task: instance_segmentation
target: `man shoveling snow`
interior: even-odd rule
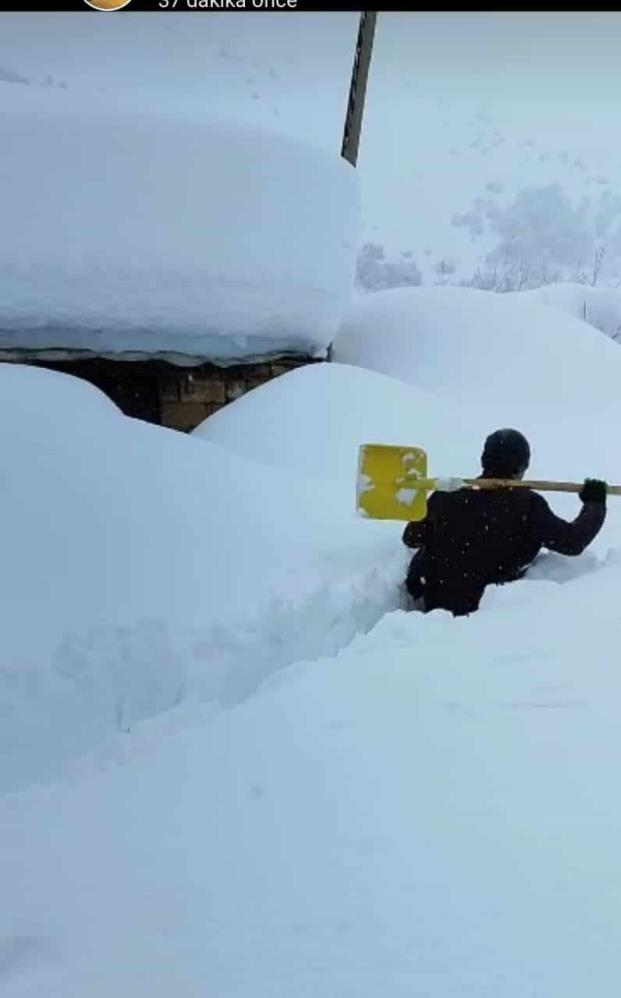
[[[580,555],[597,535],[605,521],[607,484],[599,480],[586,479],[579,494],[583,506],[575,521],[569,522],[556,516],[542,496],[527,488],[483,490],[464,488],[451,492],[436,491],[430,497],[425,520],[407,523],[403,536],[404,544],[418,550],[411,561],[405,587],[420,610],[445,609],[458,616],[476,612],[487,584],[503,584],[521,578],[543,548],[569,556]],[[530,447],[524,436],[516,430],[502,429],[491,434],[486,440],[481,458],[482,478],[522,479],[530,461]]]

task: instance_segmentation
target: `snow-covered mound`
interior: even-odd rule
[[[290,373],[240,399],[190,437],[124,418],[105,396],[76,379],[29,368],[0,365],[0,433],[5,470],[0,506],[5,532],[0,572],[3,635],[0,659],[0,709],[3,713],[0,788],[53,775],[62,763],[99,743],[106,735],[197,695],[214,703],[236,703],[251,693],[264,677],[298,659],[333,653],[399,603],[407,554],[400,544],[401,525],[360,520],[354,513],[357,448],[362,442],[410,442],[427,447],[432,472],[443,474],[477,473],[481,441],[490,428],[486,411],[456,406],[385,376],[346,365],[320,364]],[[564,438],[521,422],[533,441],[533,471],[572,478],[595,472],[614,478],[616,424],[571,426]],[[576,498],[554,499],[557,510],[575,515]]]
[[[603,403],[620,398],[621,352],[586,323],[520,295],[508,295],[458,287],[400,288],[359,298],[343,322],[334,345],[333,359],[393,376],[425,390],[439,393],[454,402],[482,405],[498,413],[498,423],[510,423],[525,410],[567,415],[601,409]]]
[[[530,291],[516,292],[511,296],[530,300],[553,306],[595,327],[612,339],[621,340],[621,292],[620,288],[598,287],[573,283],[559,283],[544,286]]]
[[[413,359],[408,336],[390,338],[391,350],[382,351],[383,337],[369,335],[360,350],[381,368],[393,365],[403,380],[340,363],[309,365],[270,381],[217,412],[195,429],[193,434],[244,458],[257,460],[270,467],[328,480],[341,505],[350,504],[359,445],[363,443],[394,443],[423,447],[428,453],[431,474],[465,476],[478,474],[481,448],[487,434],[501,426],[516,425],[530,438],[532,455],[530,471],[532,477],[582,480],[586,475],[606,477],[611,483],[619,480],[618,437],[619,406],[596,405],[596,386],[608,377],[606,365],[598,366],[598,351],[595,347],[582,402],[571,409],[563,403],[553,405],[557,381],[550,381],[548,390],[549,408],[540,411],[532,405],[532,395],[513,384],[513,371],[520,373],[520,361],[501,367],[506,386],[505,399],[486,399],[482,390],[461,398],[458,390],[428,391],[416,386],[426,373]],[[453,337],[452,314],[438,309],[446,324],[439,323],[438,350],[441,343],[459,345]],[[576,515],[576,498],[557,494],[553,504],[558,511],[572,517]],[[579,322],[579,332],[603,341],[606,360],[609,346],[616,358],[615,346]],[[572,327],[572,319],[556,315],[557,324]],[[440,289],[445,302],[451,302],[451,289]],[[390,304],[390,293],[372,296]],[[494,385],[500,377],[487,368]],[[563,361],[571,372],[571,354]],[[414,384],[404,384],[409,376]]]
[[[355,172],[345,161],[282,135],[228,124],[185,121],[162,115],[82,107],[67,95],[30,93],[28,87],[0,87],[2,158],[0,165],[0,213],[4,222],[0,256],[0,348],[79,349],[103,353],[183,355],[222,362],[274,353],[293,352],[323,356],[351,295],[358,234],[358,199]]]
[[[248,393],[207,419],[194,430],[194,435],[226,448],[244,457],[256,459],[270,466],[343,482],[350,492],[355,479],[359,446],[366,442],[420,444],[430,451],[436,467],[469,467],[478,457],[478,449],[487,429],[482,415],[473,408],[465,411],[438,397],[384,376],[349,365],[324,363],[306,366],[283,375]],[[458,421],[462,432],[454,432]]]
[[[204,441],[125,418],[102,394],[77,379],[30,368],[0,364],[0,441],[3,458],[0,517],[4,525],[0,566],[1,645],[0,656],[0,788],[54,773],[62,761],[98,743],[107,733],[168,708],[188,695],[229,703],[242,699],[271,671],[305,655],[335,651],[399,601],[396,586],[404,571],[398,525],[366,524],[354,516],[354,479],[340,490],[309,475],[290,474],[238,457]]]
[[[94,428],[104,424],[117,429],[122,425],[131,425],[107,395],[86,381],[42,368],[4,363],[0,365],[0,406],[2,413],[0,428],[8,459],[5,471],[10,467],[10,458],[14,456],[22,443],[36,438],[43,447],[56,446],[60,435],[82,436],[87,440]]]

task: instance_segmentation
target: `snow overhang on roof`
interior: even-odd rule
[[[328,349],[312,353],[301,350],[280,350],[226,356],[180,353],[172,351],[126,350],[122,351],[54,348],[36,349],[0,347],[0,362],[10,362],[27,363],[35,361],[42,362],[59,362],[103,359],[118,362],[141,362],[159,360],[175,366],[188,368],[209,364],[224,368],[240,365],[262,364],[283,359],[295,359],[307,361],[322,360],[328,357]]]
[[[100,357],[180,357],[183,363],[240,363],[281,355],[324,356],[352,294],[359,216],[355,171],[340,158],[282,136],[239,126],[183,120],[151,114],[69,105],[67,92],[30,95],[27,88],[0,88],[2,153],[0,196],[3,236],[0,248],[0,352],[92,352]]]

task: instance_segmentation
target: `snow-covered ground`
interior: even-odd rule
[[[349,467],[336,483],[295,470],[276,470],[203,441],[123,417],[105,397],[77,379],[29,368],[0,365],[1,435],[5,467],[1,505],[5,530],[0,587],[3,616],[0,691],[2,706],[0,786],[4,788],[56,774],[62,761],[92,746],[111,731],[125,730],[138,719],[168,709],[188,694],[227,704],[243,698],[275,667],[312,653],[333,652],[359,629],[370,627],[393,603],[404,562],[392,528],[377,524],[370,528],[352,517],[353,489]],[[357,371],[368,393],[389,379]],[[405,391],[402,406],[403,419],[415,407]]]
[[[566,283],[559,283],[545,286],[529,291],[515,293],[527,299],[557,308],[593,326],[615,341],[621,341],[621,292],[618,287],[600,287]]]
[[[616,995],[617,987],[621,819],[613,781],[618,765],[618,671],[608,649],[618,632],[618,563],[565,584],[531,581],[494,595],[476,618],[460,623],[437,613],[425,619],[394,611],[337,657],[297,664],[244,704],[213,719],[205,711],[179,711],[119,738],[65,784],[2,801],[2,966],[4,993],[12,997],[136,995],[175,996],[374,998],[379,993],[430,998]]]
[[[531,437],[533,477],[619,479],[618,430],[621,418],[618,290],[575,282],[615,282],[620,256],[619,160],[610,138],[618,111],[594,93],[615,91],[616,37],[592,13],[575,36],[581,73],[555,66],[558,21],[538,34],[518,15],[380,15],[359,164],[365,235],[432,285],[476,278],[482,286],[529,287],[544,273],[573,282],[509,294],[437,285],[350,299],[360,213],[353,172],[337,158],[357,21],[353,14],[282,18],[133,16],[8,16],[0,46],[1,180],[0,343],[73,348],[234,358],[275,348],[324,353],[337,330],[333,363],[302,368],[247,394],[187,436],[125,418],[104,396],[78,380],[35,369],[0,365],[0,611],[0,991],[9,998],[585,998],[617,998],[621,902],[617,643],[621,618],[621,503],[612,498],[604,531],[579,559],[543,556],[522,582],[486,592],[479,612],[468,619],[405,612],[401,584],[407,563],[399,525],[355,518],[356,449],[365,441],[425,446],[433,475],[476,475],[482,440],[490,430],[512,423]],[[552,507],[572,518],[579,500],[559,494]]]
[[[618,419],[620,405],[621,353],[617,345],[584,320],[567,314],[568,308],[556,307],[556,297],[551,293],[550,304],[542,304],[544,290],[506,294],[460,287],[401,288],[358,297],[341,324],[333,349],[334,360],[390,375],[416,388],[436,393],[446,406],[460,404],[465,417],[472,409],[484,412],[488,424],[509,425],[517,423],[534,438],[537,465],[541,455],[557,475],[571,440],[610,474],[615,474],[609,434],[592,434],[592,417],[609,427]]]
[[[107,996],[255,998],[376,998],[377,993],[422,998],[616,995],[621,814],[616,799],[619,682],[614,655],[620,621],[621,513],[613,504],[601,537],[577,560],[546,556],[523,582],[487,592],[479,613],[468,619],[404,613],[399,585],[407,559],[400,542],[401,525],[356,519],[354,512],[356,448],[364,440],[417,443],[427,447],[434,472],[476,472],[483,434],[505,421],[496,381],[502,378],[516,422],[531,435],[536,474],[615,476],[618,423],[595,383],[612,390],[619,350],[585,324],[560,314],[545,345],[540,305],[513,309],[513,330],[526,330],[501,368],[488,321],[476,322],[450,290],[438,289],[436,333],[412,321],[410,343],[394,317],[418,316],[412,297],[377,295],[373,335],[364,316],[348,325],[351,364],[320,364],[284,376],[230,405],[189,437],[125,418],[99,393],[72,378],[19,367],[0,367],[4,469],[0,503],[4,530],[0,577],[3,635],[1,668],[0,983],[8,998]],[[538,362],[548,401],[531,412],[526,371]],[[452,353],[471,366],[448,365],[445,381],[426,379]],[[575,497],[554,497],[553,506],[570,516],[578,510]],[[371,370],[379,356],[401,366],[388,374]],[[563,378],[552,362],[564,335]],[[477,368],[463,350],[464,323]],[[476,391],[464,392],[464,379],[477,373]],[[416,364],[418,341],[428,368]]]

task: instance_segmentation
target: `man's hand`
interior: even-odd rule
[[[584,503],[590,502],[602,504],[606,504],[607,489],[608,487],[606,482],[595,479],[585,479],[584,483],[579,495],[580,500]]]

